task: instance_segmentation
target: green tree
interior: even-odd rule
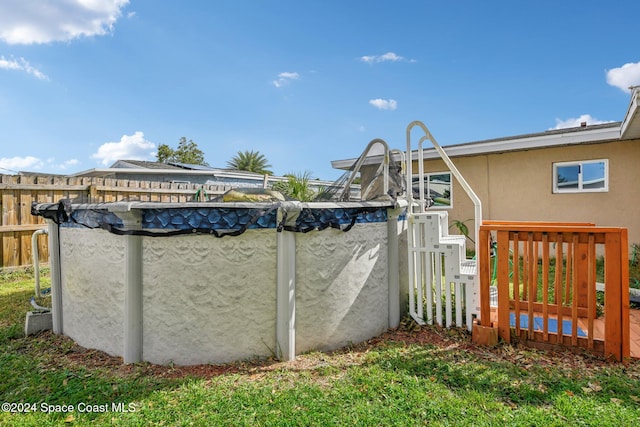
[[[173,160],[174,154],[174,150],[170,148],[167,144],[162,144],[158,146],[157,157],[157,161],[162,163],[166,163]]]
[[[175,150],[165,144],[161,144],[158,148],[157,157],[157,161],[162,163],[175,162],[208,166],[208,164],[204,159],[204,155],[203,151],[199,149],[196,143],[192,140],[188,140],[184,137],[181,137],[178,146]]]
[[[267,169],[271,166],[265,156],[257,151],[250,150],[252,151],[240,151],[227,162],[228,167],[232,169],[253,172],[262,174],[273,175],[272,171]]]

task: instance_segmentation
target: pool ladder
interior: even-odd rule
[[[479,316],[479,279],[476,260],[466,258],[466,236],[453,236],[448,234],[448,212],[430,210],[427,196],[424,186],[424,155],[423,142],[430,141],[438,154],[463,189],[474,204],[474,241],[479,243],[479,227],[482,222],[482,208],[481,201],[454,164],[423,123],[415,120],[407,126],[406,135],[407,145],[406,176],[407,196],[409,207],[407,211],[408,229],[408,266],[410,314],[418,324],[435,323],[449,327],[453,325],[453,309],[455,300],[455,326],[466,326],[468,330],[472,329],[473,316]],[[411,132],[414,127],[422,128],[424,135],[419,139],[416,161],[418,167],[417,176],[419,184],[418,198],[414,201],[413,188],[414,171]],[[444,321],[442,313],[443,297],[445,312]]]

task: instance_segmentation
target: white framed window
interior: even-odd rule
[[[433,173],[424,173],[424,192],[427,203],[427,207],[438,208],[453,208],[453,196],[452,176],[451,172],[437,172]],[[414,175],[412,179],[412,187],[414,200],[420,199],[419,175]]]
[[[553,163],[553,193],[570,193],[593,192],[608,192],[608,159],[599,159],[595,160],[566,162]]]

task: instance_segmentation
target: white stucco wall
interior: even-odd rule
[[[181,365],[228,362],[238,360],[269,356],[275,351],[276,239],[275,230],[249,230],[240,236],[219,238],[203,235],[163,238],[145,238],[143,242],[144,257],[143,280],[143,359],[154,363],[165,364],[171,362]]]
[[[123,351],[124,293],[124,238],[103,230],[61,227],[60,234],[61,281],[63,316],[63,333],[73,339],[81,346],[98,349],[113,355],[121,356]]]
[[[153,363],[182,365],[225,362],[271,356],[276,352],[276,230],[247,230],[241,236],[218,238],[208,235],[196,235],[143,238],[143,359]],[[386,223],[356,224],[348,233],[332,229],[296,234],[296,353],[312,350],[328,350],[363,341],[380,334],[388,328],[388,256]],[[102,230],[62,227],[60,234],[64,333],[86,347],[99,349],[118,356],[124,355],[125,238]]]
[[[373,223],[369,224],[357,224],[348,232],[330,229],[296,235],[296,354],[312,350],[328,350],[363,341],[384,332],[388,327],[387,223]]]

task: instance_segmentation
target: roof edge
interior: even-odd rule
[[[450,157],[457,157],[528,150],[573,145],[584,143],[595,143],[611,141],[620,139],[620,130],[621,122],[611,122],[603,124],[554,130],[538,133],[492,139],[474,142],[450,145],[442,147]],[[336,169],[349,169],[358,159],[332,160],[332,167]],[[424,149],[424,159],[440,158],[438,154],[434,148]],[[375,163],[382,156],[373,156],[364,163],[366,164]],[[412,159],[417,158],[417,150],[412,150]]]
[[[634,123],[637,125],[637,121],[640,121],[640,111],[639,107],[640,101],[640,86],[632,86],[630,89],[632,90],[632,94],[628,109],[624,119],[621,126],[621,139],[633,139],[637,138],[637,132],[633,135],[628,135]]]

